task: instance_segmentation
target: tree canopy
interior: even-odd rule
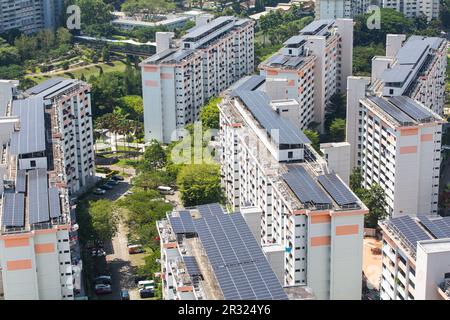
[[[200,113],[200,119],[202,123],[204,129],[219,129],[219,110],[218,105],[221,101],[222,99],[218,97],[212,97],[208,102],[201,110]]]
[[[91,218],[92,227],[97,239],[104,241],[112,239],[115,235],[117,231],[118,225],[118,220],[113,203],[108,200],[102,199],[97,201],[93,201],[89,203],[89,214]]]

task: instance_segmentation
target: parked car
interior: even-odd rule
[[[161,193],[159,194],[168,195],[173,195],[174,193],[173,189],[171,187],[165,186],[160,186],[156,189]]]
[[[106,184],[108,184],[114,186],[119,184],[121,182],[118,180],[111,179],[107,181]]]
[[[105,284],[110,285],[112,284],[111,280],[112,282],[111,276],[103,275],[99,276],[98,275],[95,279],[94,277],[94,283],[95,285],[100,284]]]
[[[147,298],[154,297],[155,293],[154,295],[154,290],[148,289],[140,289],[139,292],[141,298]]]
[[[100,248],[96,248],[98,249],[93,249],[91,252],[91,256],[94,257],[99,257],[106,256],[106,252],[102,249]]]
[[[136,245],[130,245],[128,246],[128,250],[129,254],[134,254],[143,253],[144,251],[143,247],[140,245],[138,244],[134,244]]]
[[[120,297],[121,295],[121,300],[130,300],[130,298],[128,290],[121,290]]]
[[[95,292],[97,295],[104,294],[108,294],[112,293],[112,290],[111,285],[105,284],[96,284],[95,287]]]
[[[106,183],[106,184],[103,185],[99,187],[102,189],[105,190],[112,190],[113,188],[114,187],[110,185]]]
[[[123,181],[124,179],[125,178],[119,175],[115,175],[111,177],[113,178],[112,179],[120,181]]]
[[[142,276],[138,275],[136,276],[135,276],[134,280],[135,284],[138,284],[139,282],[147,279],[147,276]]]
[[[97,188],[92,192],[97,195],[102,195],[106,193],[106,190],[99,188]]]
[[[153,280],[142,280],[144,281],[139,281],[138,284],[138,288],[142,289],[149,286],[153,286],[154,289],[155,284]]]

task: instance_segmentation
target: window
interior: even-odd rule
[[[291,151],[288,152],[288,157],[289,159],[293,158],[293,152]]]
[[[36,168],[36,161],[35,160],[31,160],[30,163],[30,167],[34,168],[35,166]]]

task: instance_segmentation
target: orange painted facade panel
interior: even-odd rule
[[[31,269],[32,267],[32,260],[30,259],[25,259],[21,260],[15,260],[7,261],[7,270],[9,271],[24,270]]]
[[[267,75],[272,76],[278,75],[278,71],[269,69],[267,71]]]
[[[55,252],[55,244],[53,243],[46,243],[44,244],[37,244],[33,247],[35,247],[35,252],[38,254],[46,253],[50,253]]]
[[[315,216],[317,215],[312,215],[311,218],[311,224],[324,223],[330,223],[331,221],[331,216],[327,215],[321,215]]]
[[[173,79],[173,74],[167,73],[161,73],[161,78],[162,80],[166,80]]]
[[[158,71],[158,67],[154,66],[144,66],[144,72],[156,72]]]
[[[337,226],[336,229],[336,235],[338,236],[345,235],[349,235],[358,234],[359,232],[359,225],[355,224],[356,225],[351,225]]]
[[[433,134],[422,134],[421,137],[421,141],[424,142],[433,141]]]
[[[400,129],[400,135],[402,136],[406,136],[417,135],[418,133],[418,128],[403,128],[405,129]]]
[[[5,248],[20,247],[30,246],[29,245],[29,238],[27,237],[25,238],[21,238],[5,239],[4,244],[5,242]]]
[[[400,154],[412,154],[417,153],[417,146],[403,146],[405,147],[400,147]]]
[[[319,246],[326,246],[330,245],[331,241],[331,237],[329,236],[319,236],[315,237],[311,237],[311,245],[312,247]]]

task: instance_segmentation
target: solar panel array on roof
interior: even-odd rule
[[[431,218],[424,216],[420,216],[420,221],[437,239],[444,238],[450,238],[450,215],[449,217],[445,217]]]
[[[423,55],[425,51],[429,48],[429,44],[425,41],[412,39],[408,39],[402,47],[398,51],[396,57],[398,63],[403,64],[416,64],[420,59]]]
[[[16,180],[15,187],[16,192],[25,192],[26,190],[26,170],[17,170],[16,176]]]
[[[318,34],[327,27],[334,23],[334,21],[332,20],[315,20],[303,28],[300,32],[300,34],[309,35],[316,35]]]
[[[23,193],[4,193],[3,198],[3,205],[2,209],[3,213],[2,218],[2,225],[8,227],[24,227],[24,200],[25,198]]]
[[[191,29],[181,38],[184,40],[189,40],[189,39],[198,37],[202,36],[211,30],[218,27],[222,24],[226,25],[228,23],[235,21],[235,18],[230,16],[221,16],[204,25],[199,26]]]
[[[194,276],[198,276],[202,275],[197,262],[194,256],[183,256],[183,260],[187,270],[187,272],[191,277]]]
[[[393,218],[388,221],[403,237],[407,243],[415,252],[418,241],[432,239],[410,216],[400,216],[402,217]]]
[[[355,204],[359,201],[348,188],[338,177],[336,174],[332,173],[333,174],[327,174],[319,176],[318,180],[320,183],[331,196],[339,206],[346,205]]]
[[[237,90],[245,90],[252,91],[258,88],[261,84],[265,82],[265,76],[255,75],[249,77],[244,81],[237,86],[231,95],[231,96],[235,96],[234,93]]]
[[[302,203],[306,204],[307,203],[323,205],[331,205],[332,204],[331,200],[325,192],[320,188],[318,184],[309,174],[302,166],[292,165],[288,165],[288,173],[283,174],[282,177],[286,182]]]
[[[236,93],[259,123],[266,129],[268,133],[276,143],[283,144],[297,145],[300,144],[307,144],[311,141],[306,137],[302,131],[297,128],[294,124],[278,115],[270,106],[270,100],[266,93],[261,91],[249,91],[235,90]]]
[[[391,98],[390,96],[389,101],[409,116],[417,121],[421,121],[429,119],[434,117],[433,113],[430,112],[430,110],[422,106],[411,98],[404,96],[396,96]]]
[[[58,78],[52,78],[31,88],[26,91],[26,93],[31,94],[38,94],[52,87],[66,79],[60,77],[56,77]]]
[[[201,216],[206,215],[212,215],[225,214],[225,212],[221,205],[217,203],[212,203],[214,204],[209,204],[201,205],[197,206],[197,210],[200,212]]]
[[[286,295],[249,228],[240,213],[230,214],[204,215],[202,218],[193,220],[196,231],[211,264],[222,291],[226,300],[235,299],[287,299]]]
[[[49,200],[50,214],[50,218],[55,218],[60,216],[61,214],[61,208],[60,195],[58,189],[55,187],[50,187],[48,190]]]
[[[12,114],[15,116],[19,116],[20,120],[20,132],[14,132],[11,139],[11,154],[16,155],[44,151],[46,150],[45,136],[44,109],[42,98],[33,97],[23,100],[15,100],[13,103]]]
[[[169,215],[169,220],[171,224],[173,232],[177,234],[195,233],[195,231],[189,211],[180,211],[178,216]]]
[[[45,222],[50,220],[49,209],[48,182],[47,174],[46,169],[37,169],[35,170],[30,170],[28,173],[28,205],[29,223],[32,224],[38,223]]]
[[[414,123],[414,119],[413,119],[403,112],[398,109],[398,108],[394,106],[385,99],[380,97],[374,97],[376,96],[366,98],[373,102],[380,108],[394,119],[399,122],[403,124],[404,123]]]

